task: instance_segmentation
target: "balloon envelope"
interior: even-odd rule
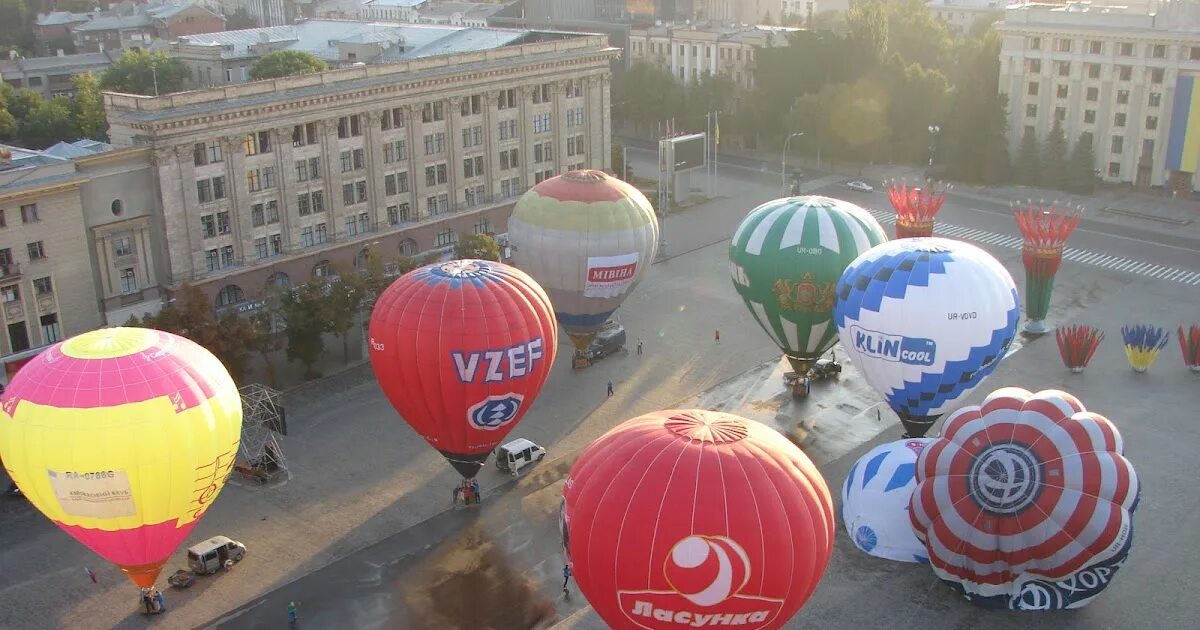
[[[549,299],[534,280],[515,267],[484,260],[460,260],[430,265],[409,272],[390,285],[375,302],[369,326],[371,364],[381,388],[400,415],[466,478],[473,478],[491,452],[524,416],[548,377],[557,349],[557,333]]]
[[[658,220],[650,203],[640,191],[623,181],[596,170],[571,171],[543,181],[524,194],[517,203],[508,223],[508,237],[513,249],[513,263],[540,283],[551,299],[557,318],[577,349],[584,349],[643,277],[656,254],[659,231]]]
[[[0,398],[0,453],[9,474],[32,504],[63,530],[121,569],[139,586],[151,587],[166,561],[217,497],[234,462],[240,439],[242,408],[237,388],[222,364],[211,353],[188,339],[152,329],[110,328],[85,333],[48,348],[23,367]]]
[[[780,628],[813,593],[831,557],[835,526],[829,493],[821,474],[800,450],[772,428],[732,415],[700,410],[660,411],[624,422],[588,446],[573,465],[565,485],[561,518],[574,579],[593,608],[612,628],[674,628],[703,625],[713,618],[739,618],[746,628]]]
[[[927,438],[910,438],[884,444],[876,447],[858,459],[851,469],[843,486],[842,499],[842,519],[850,538],[859,549],[873,556],[899,561],[924,563],[928,562],[926,549],[913,531],[908,514],[910,500],[916,484],[915,472],[918,455],[931,440]]]
[[[943,238],[911,238],[891,241],[870,250],[851,263],[838,282],[834,318],[842,345],[865,378],[899,415],[910,437],[921,437],[938,417],[977,387],[995,369],[1007,351],[1015,335],[1020,310],[1016,287],[1010,274],[994,257],[973,245]]]
[[[850,202],[819,196],[805,196],[778,199],[762,204],[750,212],[735,231],[729,250],[730,267],[734,286],[761,327],[790,360],[796,370],[804,372],[837,342],[837,328],[831,323],[836,284],[847,266],[861,254],[887,240],[882,227],[868,212]]]
[[[1087,411],[1079,400],[1064,391],[1046,390],[1034,394],[1019,388],[1002,388],[989,395],[982,405],[962,408],[947,419],[942,437],[929,444],[918,459],[916,488],[911,501],[911,525],[926,544],[934,572],[976,604],[1015,609],[1058,609],[1083,607],[1108,585],[1130,550],[1140,485],[1132,465],[1123,455],[1123,441],[1115,426],[1104,417]]]

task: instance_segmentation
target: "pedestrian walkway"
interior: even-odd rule
[[[1068,247],[1064,249],[1063,260],[1105,269],[1158,279],[1176,282],[1191,286],[1200,286],[1200,272],[1180,269],[1091,251]],[[936,235],[998,247],[1012,249],[1021,249],[1024,241],[1020,236],[990,232],[951,224],[936,223],[934,231]],[[895,213],[873,209],[868,211],[882,224],[892,226],[895,222]]]

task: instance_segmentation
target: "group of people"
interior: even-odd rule
[[[477,480],[473,479],[468,480],[464,479],[459,486],[454,488],[452,501],[456,504],[461,496],[465,505],[471,504],[472,500],[478,505],[481,500],[481,491]]]
[[[141,589],[141,600],[147,614],[156,614],[166,611],[163,597],[161,591],[152,587]]]

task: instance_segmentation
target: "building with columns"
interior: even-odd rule
[[[996,29],[1001,36],[999,91],[1007,96],[1009,107],[1009,148],[1014,156],[1026,131],[1043,141],[1057,119],[1071,145],[1084,134],[1090,135],[1097,159],[1095,167],[1104,181],[1133,183],[1137,187],[1166,185],[1184,193],[1200,187],[1196,172],[1200,171],[1200,121],[1188,114],[1200,110],[1200,92],[1195,85],[1200,73],[1200,7],[1191,2],[1171,1],[1154,7],[1103,6],[1071,1],[1063,5],[1027,4],[1008,6]]]
[[[754,60],[759,49],[789,45],[788,34],[802,29],[790,27],[768,26],[728,27],[716,25],[670,25],[631,30],[629,38],[629,52],[632,63],[641,60],[666,68],[681,83],[698,79],[701,74],[727,74],[741,90],[753,89]]]
[[[260,295],[271,285],[291,286],[356,265],[373,247],[386,263],[397,256],[449,252],[461,234],[503,233],[516,198],[537,182],[570,169],[610,167],[610,62],[620,54],[603,36],[527,31],[507,45],[473,50],[469,38],[445,54],[155,97],[104,94],[113,145],[145,148],[151,155],[155,185],[161,196],[166,281],[172,289],[189,282],[207,291],[219,312],[255,309]]]

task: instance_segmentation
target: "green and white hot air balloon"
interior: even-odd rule
[[[783,352],[797,374],[805,375],[815,362],[838,341],[838,331],[832,320],[836,285],[846,267],[861,254],[887,240],[882,227],[867,211],[849,202],[821,196],[797,196],[777,199],[760,205],[749,213],[736,230],[729,250],[730,268],[734,286],[757,321]]]
[[[659,232],[658,220],[650,203],[640,190],[597,169],[570,172],[544,180],[525,193],[518,201],[508,222],[508,238],[513,247],[513,263],[537,281],[550,297],[557,318],[577,351],[583,351],[644,276],[656,255]]]

